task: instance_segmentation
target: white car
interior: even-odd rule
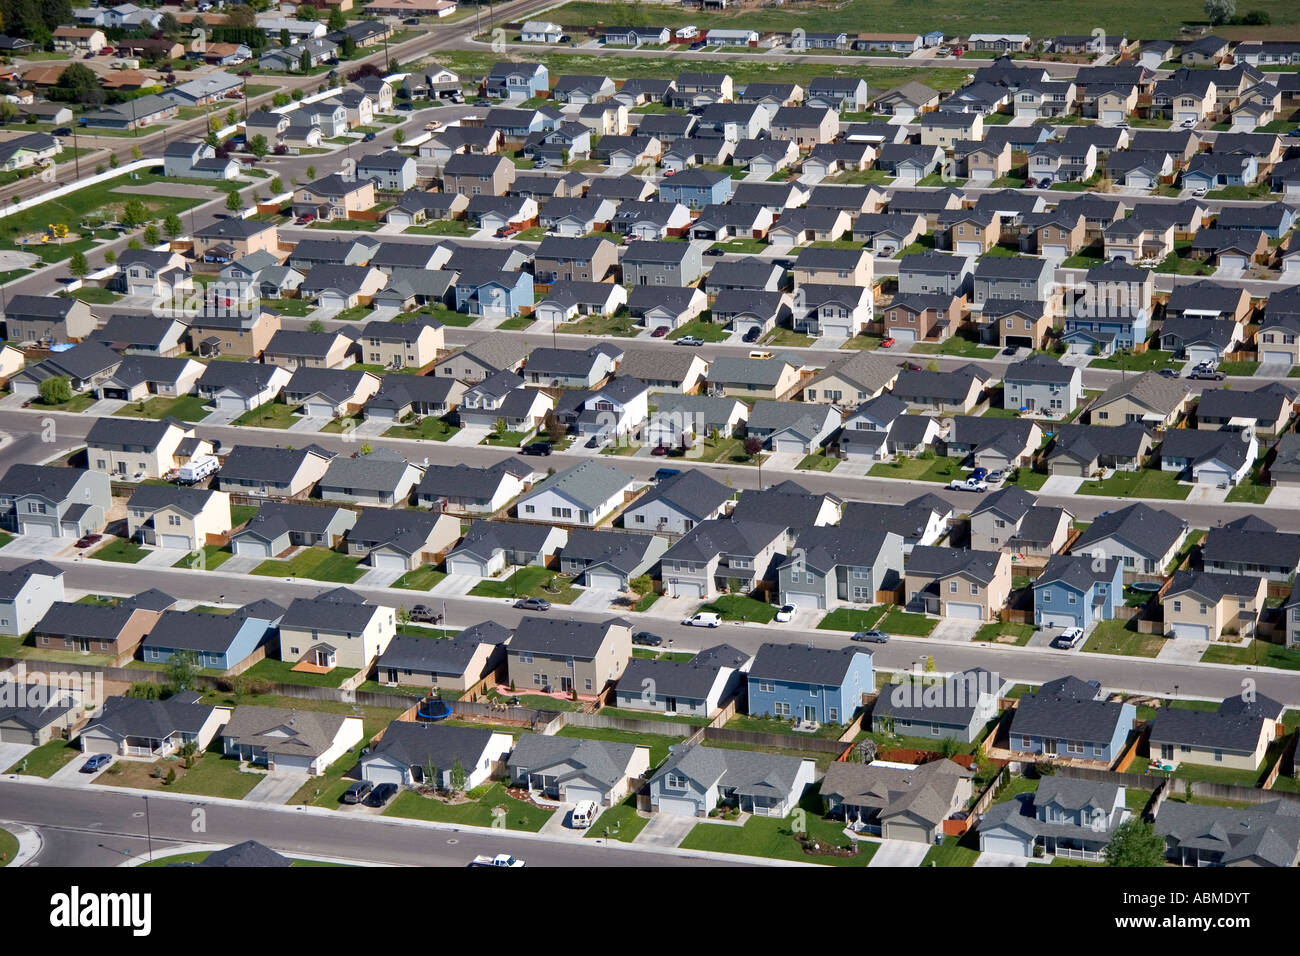
[[[1051,646],[1060,649],[1069,649],[1074,647],[1083,636],[1083,629],[1077,626],[1068,628],[1051,641]]]
[[[774,621],[781,623],[790,622],[798,609],[794,604],[784,604],[779,609],[774,616]]]
[[[681,622],[685,626],[705,627],[714,628],[720,626],[721,620],[719,613],[714,612],[699,612]]]

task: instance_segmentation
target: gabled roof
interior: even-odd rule
[[[837,687],[841,686],[860,656],[870,661],[871,653],[855,647],[835,648],[820,648],[805,644],[764,643],[759,647],[749,672],[750,681],[762,679]]]
[[[916,545],[905,561],[906,574],[937,579],[959,576],[980,584],[988,584],[993,580],[1005,555],[995,551],[983,551],[921,545]]]
[[[1147,558],[1161,559],[1186,531],[1185,520],[1167,511],[1158,510],[1140,502],[1117,511],[1113,511],[1097,516],[1091,524],[1072,544],[1071,549],[1074,553],[1089,553],[1099,542],[1113,538],[1127,548]]]

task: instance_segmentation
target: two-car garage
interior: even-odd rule
[[[951,602],[945,602],[944,616],[958,619],[983,621],[985,616],[983,607],[978,604]]]

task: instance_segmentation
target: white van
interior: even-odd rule
[[[700,612],[682,621],[683,625],[688,626],[717,628],[721,622],[720,614],[714,612]]]
[[[571,827],[579,829],[585,829],[591,826],[599,814],[599,806],[595,801],[587,800],[576,804],[571,814]]]

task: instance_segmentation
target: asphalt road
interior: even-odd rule
[[[254,839],[288,856],[301,854],[392,865],[464,868],[476,854],[511,853],[531,866],[665,867],[669,866],[746,866],[745,860],[725,861],[699,857],[682,850],[669,852],[595,840],[542,838],[474,828],[415,826],[376,816],[238,804],[194,798],[150,797],[147,828],[142,794],[110,788],[65,788],[8,778],[0,779],[0,819],[36,826],[46,836],[47,848],[34,862],[44,866],[110,866],[122,862],[124,848],[136,855],[146,852],[151,833],[155,856],[162,856],[169,844],[200,842],[232,844]],[[195,810],[202,809],[206,830],[194,832]]]

